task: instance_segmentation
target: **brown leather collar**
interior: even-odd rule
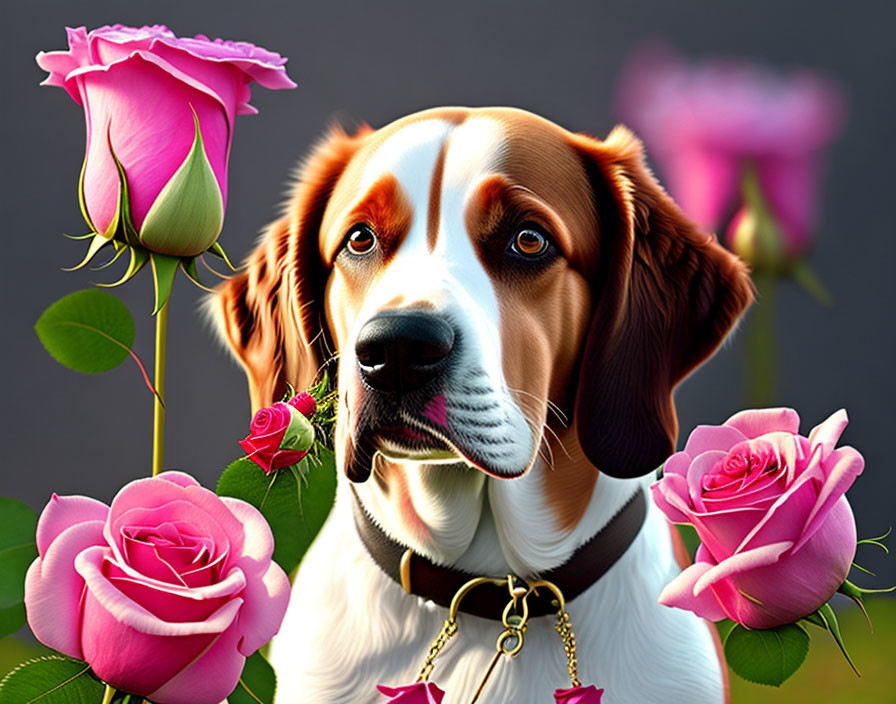
[[[467,582],[477,576],[455,568],[436,564],[388,537],[362,507],[357,494],[353,490],[355,523],[364,546],[381,569],[408,592],[447,608],[456,592]],[[642,527],[647,512],[644,491],[640,488],[603,528],[575,551],[565,563],[537,576],[558,585],[568,603],[597,582],[618,560],[633,542]],[[499,621],[507,601],[507,588],[487,585],[467,595],[459,610],[481,617]],[[552,604],[548,593],[544,592],[529,603],[530,616],[539,616],[556,613],[558,607]],[[490,575],[500,577],[507,575]]]

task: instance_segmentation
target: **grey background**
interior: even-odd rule
[[[839,407],[847,407],[852,421],[844,440],[863,451],[868,468],[850,492],[861,536],[877,535],[894,522],[892,449],[896,431],[891,267],[896,250],[892,223],[896,46],[892,38],[895,5],[884,2],[589,2],[422,2],[236,3],[181,1],[71,3],[34,0],[5,4],[3,30],[2,186],[2,398],[3,457],[1,494],[16,496],[40,509],[52,493],[85,493],[107,501],[121,485],[150,471],[151,400],[133,363],[101,376],[82,376],[58,366],[42,349],[31,327],[43,309],[59,297],[97,281],[113,281],[113,272],[61,272],[79,260],[84,246],[61,236],[84,231],[75,194],[85,138],[81,110],[62,90],[37,87],[44,75],[32,60],[36,51],[65,48],[64,26],[164,23],[183,36],[198,33],[252,41],[290,57],[289,70],[300,88],[280,93],[255,88],[253,100],[261,115],[238,118],[230,168],[230,196],[221,244],[240,261],[261,227],[272,218],[292,166],[334,117],[379,126],[405,114],[438,104],[509,105],[530,109],[571,129],[605,135],[615,122],[611,103],[617,75],[633,48],[646,38],[663,37],[689,55],[737,54],[783,68],[803,66],[826,72],[844,84],[851,104],[846,132],[831,150],[813,265],[836,298],[831,308],[820,307],[793,285],[783,286],[778,322],[783,377],[776,401],[799,409],[806,431]],[[249,410],[244,375],[215,342],[195,311],[201,292],[180,277],[173,293],[169,346],[167,466],[188,470],[209,486],[239,450],[235,442],[246,434]],[[677,392],[683,438],[697,423],[718,423],[744,406],[740,335]],[[138,321],[137,350],[148,366],[152,364],[151,280],[146,273],[114,292],[129,304]],[[896,563],[864,549],[861,561],[879,572],[878,587],[896,582]]]

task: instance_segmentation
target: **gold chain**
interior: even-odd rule
[[[477,701],[500,656],[515,657],[521,650],[529,616],[527,597],[539,588],[545,587],[557,597],[554,603],[558,606],[556,629],[562,640],[568,663],[568,671],[573,687],[579,687],[576,642],[562,593],[553,583],[541,579],[525,587],[516,587],[516,578],[509,574],[506,579],[479,578],[471,580],[458,590],[453,599],[449,611],[449,615],[435,639],[432,643],[417,678],[418,682],[427,681],[433,671],[435,659],[458,629],[457,616],[461,601],[470,590],[480,585],[489,583],[495,585],[508,587],[511,599],[504,610],[501,620],[506,630],[499,635],[496,645],[496,652],[472,700]]]
[[[434,667],[434,661],[436,657],[449,640],[457,631],[457,622],[451,618],[447,618],[441,630],[433,642],[425,659],[422,667],[418,675],[417,681],[427,681]]]
[[[572,682],[573,687],[581,686],[577,672],[576,642],[574,634],[571,627],[569,614],[562,608],[558,614],[558,621],[555,627],[563,642],[564,648],[568,662],[568,672]]]

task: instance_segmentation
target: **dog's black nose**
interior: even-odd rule
[[[355,348],[360,374],[366,383],[377,390],[402,392],[418,389],[436,377],[441,371],[449,354],[454,346],[455,338],[453,327],[439,315],[427,311],[386,311],[373,317],[360,330]]]

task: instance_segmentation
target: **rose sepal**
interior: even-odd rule
[[[121,277],[112,283],[97,283],[98,287],[114,287],[130,281],[149,261],[153,272],[155,297],[153,315],[159,311],[169,297],[178,265],[195,284],[204,288],[195,265],[196,258],[207,252],[223,259],[232,270],[232,265],[217,240],[223,223],[223,197],[206,152],[197,115],[194,110],[194,141],[189,153],[158,195],[138,231],[132,219],[127,176],[107,133],[107,145],[119,178],[119,194],[114,215],[106,231],[97,233],[86,207],[83,178],[86,166],[82,168],[79,190],[79,200],[83,216],[93,231],[70,239],[91,239],[87,252],[78,264],[63,270],[73,271],[83,268],[107,245],[113,246],[116,252],[109,260],[93,269],[102,270],[113,264],[126,250],[130,256],[129,264]],[[184,210],[193,212],[194,218],[184,217]],[[207,207],[195,208],[194,203],[200,203]]]
[[[804,620],[816,626],[829,631],[837,644],[840,650],[850,666],[857,676],[862,676],[848,652],[840,630],[839,623],[835,613],[829,603],[826,603],[816,611],[806,616]]]
[[[224,211],[222,194],[206,151],[197,114],[191,107],[194,121],[194,139],[190,150],[181,164],[161,190],[144,218],[138,234],[139,243],[151,251],[178,257],[193,257],[209,249],[217,239],[223,225]]]

